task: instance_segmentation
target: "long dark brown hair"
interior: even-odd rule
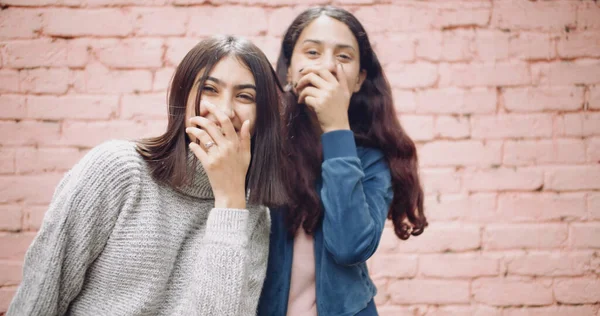
[[[342,9],[329,6],[308,9],[300,14],[292,23],[285,33],[277,63],[277,72],[279,80],[283,83],[287,81],[287,75],[295,45],[303,30],[314,20],[323,15],[333,18],[345,24],[354,35],[358,43],[360,55],[360,69],[366,71],[367,76],[360,90],[351,97],[348,114],[351,128],[359,146],[376,148],[382,151],[390,167],[394,195],[388,214],[394,225],[396,235],[404,240],[410,237],[420,235],[428,224],[424,213],[423,202],[423,191],[419,179],[416,147],[414,143],[404,131],[396,116],[390,87],[377,56],[373,51],[367,34],[360,22],[350,13]],[[309,234],[313,233],[323,215],[318,194],[315,189],[315,184],[321,171],[322,151],[320,144],[320,130],[314,113],[303,104],[297,104],[296,99],[292,92],[288,92],[285,99],[284,122],[285,126],[284,133],[286,161],[285,173],[290,181],[285,182],[291,198],[285,217],[289,233],[293,235],[300,226]]]
[[[177,187],[191,183],[193,175],[189,170],[187,162],[189,138],[185,131],[186,106],[189,94],[199,73],[203,71],[198,87],[198,91],[195,103],[195,113],[200,113],[201,94],[205,82],[214,66],[223,58],[227,56],[235,57],[250,70],[254,77],[256,88],[256,112],[253,135],[251,139],[251,160],[246,179],[246,189],[250,192],[249,203],[271,206],[278,206],[287,201],[281,175],[281,163],[282,141],[280,131],[280,116],[281,88],[276,74],[268,60],[261,50],[248,40],[231,36],[216,36],[202,41],[189,51],[177,68],[173,77],[167,97],[168,109],[168,125],[165,133],[157,137],[145,139],[138,142],[138,152],[144,157],[151,169],[153,177],[158,181]]]

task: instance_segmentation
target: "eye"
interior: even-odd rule
[[[241,98],[242,98],[250,102],[254,102],[255,101],[253,96],[249,94],[241,94],[237,96]]]
[[[217,92],[215,88],[211,86],[204,86],[203,89],[203,91],[212,92]]]
[[[352,56],[350,56],[346,54],[339,54],[338,57],[342,59],[349,60],[353,59],[350,57]]]
[[[312,56],[310,57],[317,56],[319,54],[318,51],[317,51],[313,49],[309,50],[305,53],[310,56]]]

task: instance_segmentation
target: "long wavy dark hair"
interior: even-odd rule
[[[140,140],[137,145],[137,150],[144,158],[150,167],[153,177],[158,181],[176,187],[190,183],[193,173],[189,172],[187,161],[190,140],[185,131],[185,121],[187,100],[198,74],[203,71],[198,87],[198,91],[195,103],[195,113],[200,113],[200,102],[204,83],[215,65],[225,56],[233,56],[246,66],[254,76],[256,87],[256,114],[253,135],[251,139],[251,160],[246,179],[246,189],[250,192],[249,203],[271,206],[279,206],[287,201],[282,178],[280,106],[282,89],[275,72],[264,53],[248,40],[231,36],[215,36],[202,41],[190,50],[178,66],[173,77],[167,97],[168,111],[168,125],[165,133],[157,137]]]
[[[345,24],[354,35],[358,43],[360,55],[360,69],[366,71],[367,76],[359,91],[352,95],[348,112],[350,125],[359,146],[377,148],[383,152],[391,170],[392,185],[394,194],[388,214],[394,225],[395,234],[403,240],[420,235],[428,224],[424,213],[423,202],[424,196],[419,177],[417,155],[415,144],[402,128],[396,116],[390,87],[379,61],[371,46],[367,33],[359,21],[350,13],[342,9],[330,6],[306,9],[294,20],[285,33],[277,63],[277,74],[280,82],[285,84],[295,45],[303,30],[314,20],[323,15],[333,18]],[[315,184],[321,172],[322,150],[320,143],[320,131],[315,113],[303,104],[298,104],[292,92],[287,92],[284,102],[285,106],[283,118],[284,123],[285,159],[284,168],[287,179],[286,185],[291,199],[285,217],[286,226],[291,236],[301,227],[309,234],[313,234],[323,215],[319,197],[315,189]]]

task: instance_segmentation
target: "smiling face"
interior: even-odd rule
[[[287,76],[287,81],[291,83],[296,83],[301,78],[300,71],[307,66],[318,65],[330,71],[335,75],[336,71],[336,64],[341,63],[347,78],[347,84],[351,92],[358,92],[366,76],[366,72],[360,70],[360,54],[357,40],[346,24],[340,21],[325,15],[322,15],[315,19],[303,30],[295,44]]]
[[[236,131],[238,133],[244,121],[250,120],[250,130],[253,131],[256,115],[256,95],[257,91],[254,77],[246,65],[241,62],[238,58],[231,56],[224,56],[213,68],[201,89],[199,89],[200,79],[204,73],[204,69],[200,71],[196,77],[195,82],[189,94],[186,107],[186,127],[190,127],[189,119],[196,115],[204,117],[218,124],[216,117],[206,109],[201,102],[200,107],[200,113],[195,113],[195,102],[198,91],[201,91],[201,98],[202,102],[210,102],[222,111],[229,116]]]

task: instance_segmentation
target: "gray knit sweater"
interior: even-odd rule
[[[208,179],[198,161],[194,184],[177,190],[154,181],[145,162],[135,149],[135,143],[124,141],[111,141],[94,148],[64,177],[57,188],[40,230],[25,258],[22,282],[9,308],[8,315],[256,315],[256,309],[266,270],[270,221],[268,210],[264,207],[250,207],[246,210],[214,208],[214,200]]]

